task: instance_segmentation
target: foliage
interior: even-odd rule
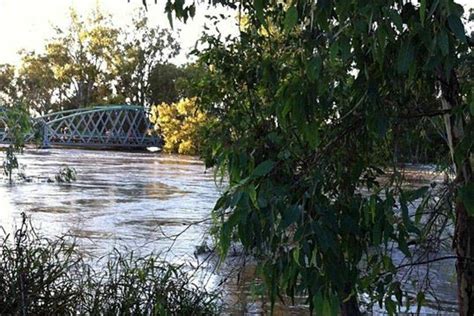
[[[459,77],[464,66],[472,57],[471,40],[465,34],[461,6],[451,1],[384,1],[380,2],[328,1],[295,1],[249,0],[238,2],[239,18],[245,17],[245,27],[241,27],[239,36],[223,43],[221,36],[204,36],[205,48],[200,51],[200,63],[212,69],[198,83],[203,89],[198,102],[200,109],[217,117],[219,122],[207,139],[206,162],[229,177],[229,187],[216,204],[214,214],[221,253],[224,257],[234,234],[247,251],[256,257],[273,304],[283,293],[293,298],[301,292],[305,295],[311,308],[319,315],[337,314],[358,315],[361,294],[368,295],[371,304],[377,302],[393,315],[400,308],[406,294],[396,278],[397,268],[389,255],[393,246],[410,258],[409,239],[415,243],[421,237],[419,224],[409,215],[407,204],[429,192],[406,192],[402,190],[394,152],[400,137],[405,137],[426,118],[445,116],[446,132],[451,141],[437,144],[445,153],[450,149],[458,171],[458,183],[472,183],[472,168],[469,163],[472,147],[473,121],[468,102],[472,102],[472,77]],[[471,225],[460,202],[457,220],[466,229],[455,233],[464,246],[458,246],[457,253],[462,258],[470,248],[467,243]],[[466,275],[474,271],[472,261],[460,259],[460,278],[467,286],[461,289],[463,300],[471,303],[474,285]],[[167,0],[167,12],[185,20],[194,14],[196,3]],[[211,3],[236,8],[235,1],[217,0]],[[460,299],[461,314],[470,315]],[[390,176],[383,170],[396,170]]]
[[[171,32],[167,29],[162,29],[157,26],[151,27],[142,11],[134,20],[130,31],[127,29],[122,29],[121,34],[125,36],[125,40],[118,43],[118,50],[114,57],[112,65],[112,72],[116,81],[115,88],[118,92],[118,97],[124,98],[124,101],[134,104],[145,105],[150,105],[154,104],[153,93],[166,91],[166,87],[160,88],[154,81],[156,79],[156,71],[160,66],[168,64],[168,60],[176,56],[180,50],[180,46],[176,41]]]
[[[163,103],[160,105],[152,107],[151,113],[151,120],[155,125],[155,129],[164,137],[164,145],[163,149],[167,152],[192,155],[198,154],[201,147],[202,138],[200,134],[201,129],[209,122],[208,116],[196,107],[195,97],[191,99],[185,98],[176,103],[169,104]]]
[[[17,154],[22,153],[25,143],[25,139],[31,128],[30,118],[27,111],[23,105],[19,104],[17,106],[3,110],[0,114],[6,116],[6,133],[8,134],[7,139],[11,142],[5,152],[5,158],[3,164],[4,173],[8,178],[11,185],[12,182],[12,178],[14,170],[19,168],[19,162],[18,164]]]
[[[39,237],[24,216],[22,226],[11,236],[3,234],[0,241],[0,313],[11,315],[103,315],[214,315],[218,313],[217,304],[218,297],[214,294],[206,292],[194,285],[183,268],[161,261],[158,256],[152,255],[138,258],[132,254],[124,257],[118,252],[103,262],[94,263],[103,269],[96,271],[85,261],[74,242],[69,238],[64,237],[51,240]]]
[[[11,65],[7,64],[0,64],[0,104],[6,104],[15,101],[16,94],[15,79],[15,67]]]
[[[60,169],[57,175],[55,176],[56,182],[61,183],[69,183],[75,181],[77,177],[77,173],[75,169],[71,167],[66,166],[61,168]]]
[[[201,92],[198,86],[196,86],[206,69],[195,63],[188,64],[183,66],[178,66],[168,63],[166,64],[157,64],[153,69],[150,76],[151,104],[171,103],[175,103],[184,98],[192,98]]]
[[[157,64],[151,72],[150,76],[151,104],[172,103],[178,102],[182,97],[179,92],[177,86],[177,80],[183,76],[183,69],[173,64],[168,63],[166,64]]]
[[[84,18],[72,9],[70,13],[70,23],[66,29],[55,27],[55,36],[45,42],[44,53],[21,51],[21,64],[17,67],[10,65],[0,65],[0,101],[10,104],[19,101],[27,105],[32,112],[43,115],[49,112],[88,106],[94,104],[126,103],[131,104],[152,105],[152,91],[159,91],[156,85],[152,88],[152,70],[163,64],[167,64],[168,60],[179,53],[180,47],[170,30],[150,25],[142,11],[133,19],[132,26],[118,27],[113,24],[111,18],[97,9]]]

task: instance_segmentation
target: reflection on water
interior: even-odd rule
[[[53,149],[49,150],[28,150],[20,159],[20,163],[25,164],[27,174],[36,177],[54,177],[60,167],[66,165],[77,170],[78,180],[70,184],[55,184],[35,181],[12,186],[0,185],[0,225],[8,230],[19,223],[22,210],[31,217],[33,223],[43,235],[55,236],[67,233],[77,237],[79,244],[87,254],[98,257],[111,252],[114,248],[132,250],[144,253],[166,251],[172,246],[171,255],[167,254],[167,259],[183,262],[193,258],[195,247],[201,244],[210,213],[219,193],[212,174],[206,174],[203,164],[196,158],[160,154]],[[227,283],[224,290],[226,302],[231,306],[230,310],[255,314],[268,310],[269,302],[252,299],[253,284],[256,279],[255,269],[250,265]],[[446,305],[454,306],[456,299],[453,262],[439,262],[430,268],[434,289]],[[305,314],[305,309],[277,306],[276,315]],[[218,275],[225,275],[238,264],[227,264],[222,271],[213,277],[212,283],[216,286],[223,284]],[[426,184],[427,177],[419,178],[419,170],[412,170],[415,182]],[[425,268],[419,267],[419,273],[426,273]],[[168,238],[178,234],[179,238],[175,240]],[[196,221],[200,224],[188,226]]]

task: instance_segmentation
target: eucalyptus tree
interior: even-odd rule
[[[59,81],[55,75],[50,63],[48,56],[36,54],[32,52],[28,53],[23,52],[22,63],[19,67],[15,87],[19,96],[16,96],[27,102],[30,111],[43,115],[56,107],[54,103],[58,102],[56,95]]]
[[[3,106],[17,99],[17,92],[15,78],[15,66],[8,64],[0,64],[0,106]]]
[[[56,37],[46,43],[46,57],[49,65],[58,83],[57,97],[62,108],[84,107],[93,103],[104,103],[112,93],[111,77],[108,68],[111,60],[117,53],[118,29],[112,25],[110,17],[104,14],[97,9],[86,18],[81,17],[72,9],[70,15],[70,24],[66,29],[56,28]]]
[[[164,87],[159,86],[162,77],[172,80],[173,78],[168,76],[174,65],[169,64],[169,59],[174,57],[180,52],[180,46],[170,30],[156,26],[152,26],[142,11],[138,16],[134,18],[132,25],[126,28],[121,29],[121,39],[119,43],[117,53],[112,60],[111,66],[112,72],[115,76],[115,89],[118,95],[123,97],[126,101],[133,104],[146,105],[151,105],[157,94],[166,94],[166,88],[170,88],[168,81]]]
[[[409,245],[423,240],[422,202],[415,217],[409,212],[408,204],[431,193],[428,188],[410,192],[401,186],[394,153],[394,139],[415,128],[422,119],[440,117],[444,119],[447,144],[439,144],[449,150],[456,177],[449,190],[454,196],[455,229],[453,242],[456,258],[460,315],[474,315],[474,193],[472,154],[473,138],[472,39],[465,34],[462,6],[450,0],[393,1],[269,0],[213,0],[206,3],[236,9],[241,26],[239,35],[226,42],[219,36],[206,35],[203,40],[207,45],[199,52],[201,64],[210,70],[198,84],[202,88],[198,101],[203,109],[219,118],[219,122],[208,129],[208,148],[203,152],[206,162],[228,176],[229,186],[215,205],[216,235],[221,252],[225,257],[233,236],[255,257],[273,303],[284,294],[293,297],[298,293],[304,293],[312,310],[322,315],[331,314],[358,315],[362,294],[368,295],[370,302],[379,302],[393,315],[404,303],[404,289],[396,277],[397,266],[388,252],[393,246],[410,258],[413,248]],[[190,2],[167,0],[166,11],[184,20],[193,16],[200,0]],[[449,207],[444,215],[451,216]]]

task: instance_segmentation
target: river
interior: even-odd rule
[[[30,216],[33,224],[41,234],[52,237],[68,233],[76,237],[81,248],[92,258],[98,258],[116,249],[141,253],[163,253],[167,260],[178,262],[194,261],[196,247],[206,241],[206,229],[209,225],[210,212],[219,195],[219,185],[211,172],[207,172],[203,164],[193,157],[137,152],[95,151],[72,149],[52,149],[44,150],[28,149],[20,158],[20,162],[25,168],[25,173],[33,178],[32,182],[13,185],[0,184],[0,225],[8,230],[20,223],[21,211]],[[434,289],[442,298],[443,309],[453,311],[456,299],[452,264],[451,260],[448,265],[439,263],[429,272],[434,274]],[[250,299],[250,284],[244,282],[243,286],[231,282],[226,285],[229,294],[228,299],[233,301],[239,312],[258,313],[262,311],[261,303]],[[77,181],[70,183],[48,183],[46,178],[53,178],[62,166],[74,167],[78,173]],[[300,314],[303,310],[280,307],[277,314]],[[244,279],[254,280],[255,276],[251,268],[243,272]],[[436,309],[424,309],[436,313]]]

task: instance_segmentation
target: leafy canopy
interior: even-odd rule
[[[407,204],[429,191],[404,192],[399,185],[398,172],[385,176],[383,170],[397,169],[394,145],[403,132],[429,117],[437,117],[446,113],[468,122],[463,146],[457,146],[455,154],[465,158],[472,147],[472,114],[467,103],[473,100],[472,79],[458,80],[459,69],[472,57],[462,19],[463,7],[452,1],[351,1],[257,0],[235,1],[217,0],[208,2],[238,9],[238,22],[245,22],[238,37],[225,42],[218,36],[207,35],[201,40],[208,45],[198,52],[201,64],[210,70],[198,84],[202,89],[198,99],[201,108],[220,118],[207,140],[204,157],[209,165],[218,167],[229,180],[229,187],[216,204],[214,211],[220,250],[225,255],[234,236],[257,259],[272,301],[284,294],[292,297],[301,292],[305,294],[311,307],[320,315],[336,314],[341,307],[344,314],[358,310],[358,299],[362,293],[370,295],[369,303],[377,302],[393,314],[402,303],[404,292],[396,278],[396,267],[389,252],[394,246],[408,257],[412,255],[408,242],[422,237],[423,231],[409,214]],[[167,11],[185,20],[194,15],[197,2],[169,1]],[[458,100],[456,110],[443,109],[442,99]],[[459,85],[459,95],[449,96],[443,88],[451,84]],[[382,174],[387,181],[379,181]]]

